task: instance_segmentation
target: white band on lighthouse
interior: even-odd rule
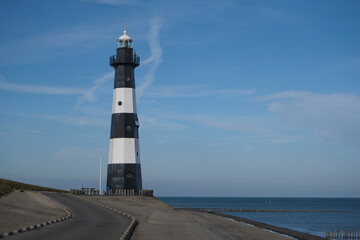
[[[116,138],[110,140],[109,159],[109,164],[133,164],[140,163],[139,141],[139,139],[129,138]]]
[[[133,88],[115,88],[113,91],[113,98],[112,113],[136,113],[136,98],[135,89]]]

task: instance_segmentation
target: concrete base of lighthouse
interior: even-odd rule
[[[110,188],[114,193],[116,190],[125,189],[134,189],[136,194],[138,190],[142,190],[141,165],[139,164],[108,164],[107,179],[107,187]]]

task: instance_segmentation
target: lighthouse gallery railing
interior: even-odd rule
[[[135,53],[132,60],[134,61],[131,63],[135,63],[137,65],[141,64],[140,63],[140,56],[139,56]],[[116,56],[114,55],[110,57],[110,65],[114,65],[119,62],[116,61]]]

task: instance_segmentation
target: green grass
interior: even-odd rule
[[[40,191],[44,191],[55,192],[64,193],[68,192],[68,191],[57,189],[39,186],[37,185],[28,184],[14,181],[3,179],[0,178],[0,197],[10,193],[15,190],[23,190]]]
[[[1,197],[10,193],[13,192],[13,188],[10,187],[6,185],[0,184],[0,197]]]

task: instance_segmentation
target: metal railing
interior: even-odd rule
[[[139,66],[140,62],[140,56],[138,56],[135,52],[134,57],[134,63],[138,64]]]
[[[114,55],[110,57],[110,65],[114,65],[116,61],[115,55]]]
[[[104,196],[147,196],[152,197],[153,195],[153,190],[144,190],[142,189],[137,191],[136,193],[134,189],[121,189],[113,191],[111,190],[104,190],[103,193]],[[70,193],[74,195],[94,196],[98,196],[100,195],[100,191],[95,189],[96,188],[84,188],[80,189],[70,189]]]
[[[140,56],[139,56],[135,53],[132,60],[134,64],[135,63],[136,65],[140,65]],[[119,63],[116,58],[114,54],[113,56],[110,57],[110,64],[111,66],[117,64],[115,63]]]

